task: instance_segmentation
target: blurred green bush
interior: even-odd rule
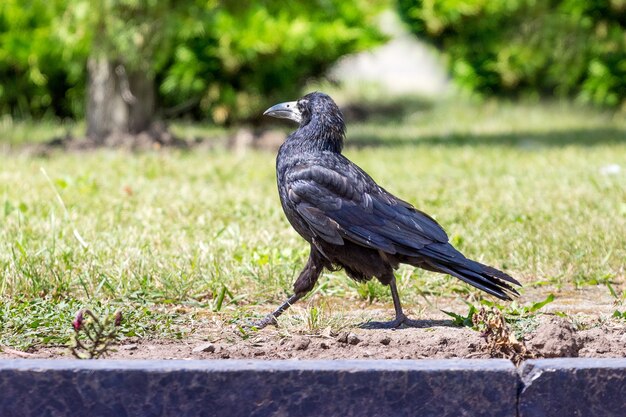
[[[587,102],[626,109],[626,0],[398,0],[400,14],[409,25],[412,32],[439,47],[448,58],[453,77],[462,87],[488,95],[540,95],[573,96]]]
[[[380,11],[381,2],[362,0],[265,1],[169,0],[1,0],[0,5],[0,113],[21,117],[40,117],[47,114],[63,117],[84,117],[87,59],[96,47],[111,55],[112,59],[143,70],[155,79],[160,106],[166,115],[191,114],[199,118],[209,117],[219,124],[250,117],[269,103],[296,97],[306,80],[319,75],[340,56],[370,47],[381,41],[382,37],[371,21]]]
[[[22,116],[53,114],[65,116],[79,110],[84,102],[82,95],[84,91],[84,63],[78,63],[67,56],[62,45],[58,41],[55,35],[56,31],[52,24],[55,17],[63,12],[57,0],[41,1],[1,0],[0,5],[0,114],[10,114]],[[80,104],[79,108],[73,108],[74,101]]]
[[[230,118],[248,118],[268,103],[293,98],[298,94],[307,79],[320,75],[335,61],[343,55],[368,48],[383,40],[371,20],[378,12],[380,7],[366,0],[322,0],[302,2],[276,0],[260,2],[252,1],[234,1],[229,5],[217,8],[210,12],[210,25],[189,24],[178,32],[173,55],[161,74],[160,91],[169,107],[195,96],[200,100],[198,110],[202,113],[208,112],[218,124]]]

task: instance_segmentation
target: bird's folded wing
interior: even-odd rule
[[[300,167],[291,171],[286,178],[287,197],[298,213],[317,236],[333,244],[341,244],[347,239],[362,245],[382,250],[388,253],[396,253],[412,255],[418,250],[431,243],[449,241],[446,233],[432,218],[377,186],[372,179],[354,165],[343,166],[342,170],[326,168],[318,165]]]

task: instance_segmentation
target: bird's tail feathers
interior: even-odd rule
[[[518,292],[511,284],[521,285],[519,282],[507,274],[497,269],[466,258],[463,263],[446,263],[435,261],[427,261],[433,268],[458,278],[471,285],[501,299],[510,301],[514,297],[520,296]]]

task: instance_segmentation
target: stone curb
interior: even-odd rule
[[[519,417],[582,416],[622,417],[626,416],[626,359],[581,359],[564,358],[526,361],[520,369],[522,387],[519,397]]]
[[[177,416],[422,416],[626,416],[626,359],[557,359],[528,361],[518,370],[507,360],[414,360],[254,361],[246,360],[142,361],[94,360],[0,360],[0,416]]]

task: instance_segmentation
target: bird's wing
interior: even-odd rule
[[[346,159],[337,158],[332,165],[326,159],[324,165],[317,163],[304,163],[291,169],[286,177],[286,197],[314,234],[328,242],[341,245],[347,239],[362,245],[382,250],[392,254],[399,253],[413,256],[416,251],[431,243],[449,241],[446,233],[436,221],[411,205],[395,197],[377,185],[366,173]]]

